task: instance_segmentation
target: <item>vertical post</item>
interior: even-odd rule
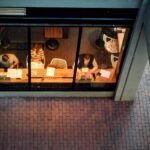
[[[142,29],[136,50],[132,63],[130,69],[127,80],[126,79],[126,83],[122,94],[121,100],[124,101],[130,101],[134,100],[135,94],[137,90],[138,86],[140,82],[140,80],[144,71],[144,69],[146,65],[148,58],[147,53],[147,49],[146,44],[145,37],[143,29]]]
[[[127,54],[125,58],[124,64],[123,64],[119,79],[117,86],[115,95],[114,100],[116,101],[120,101],[122,98],[122,94],[124,91],[126,84],[126,83],[128,79],[129,71],[130,71],[132,62],[135,55],[138,42],[143,23],[143,20],[148,3],[149,0],[143,0],[141,6],[141,7],[138,14],[137,13],[137,18],[134,26],[133,29],[130,41],[129,40],[129,45],[127,50]]]
[[[78,58],[80,50],[81,39],[82,35],[82,27],[79,27],[79,34],[77,44],[77,48],[75,61],[74,70],[73,79],[72,90],[76,89],[75,88],[75,84],[76,78],[77,68]]]
[[[29,89],[30,92],[31,88],[31,30],[29,26],[28,28],[28,36],[27,34],[28,40],[28,47],[27,45],[28,51],[28,55],[27,59],[28,57],[27,61],[28,65],[27,64],[28,70],[28,79]]]
[[[144,31],[146,39],[147,48],[148,52],[149,61],[150,63],[150,18],[149,20],[150,16],[150,0],[146,11],[146,13],[144,19]]]

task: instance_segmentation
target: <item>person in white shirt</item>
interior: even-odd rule
[[[35,44],[31,50],[31,61],[34,62],[42,62],[43,61],[45,56],[44,57],[44,52],[42,48],[39,44]]]
[[[18,68],[19,62],[19,60],[16,55],[12,54],[7,54],[9,53],[5,54],[1,54],[0,57],[0,67],[5,68],[3,69],[12,68]]]
[[[43,49],[41,45],[39,44],[35,44],[31,50],[31,67],[34,68],[44,68],[45,60],[44,50]]]

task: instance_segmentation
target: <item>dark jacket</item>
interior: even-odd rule
[[[79,62],[77,66],[80,70],[82,67],[86,67],[84,65],[84,58],[86,54],[82,54],[80,55],[79,56]],[[91,69],[94,67],[93,64],[94,57],[91,53],[90,56],[90,60],[87,66],[90,70]]]

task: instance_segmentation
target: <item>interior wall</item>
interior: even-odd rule
[[[85,27],[83,28],[81,44],[80,53],[86,53],[93,54],[98,64],[99,68],[110,68],[112,67],[111,62],[111,61],[110,57],[111,53],[107,52],[103,45],[101,48],[96,46],[96,40],[100,37],[101,31],[102,28],[100,27]]]
[[[77,43],[78,37],[78,33],[79,29],[77,28],[69,28],[68,38],[66,38],[58,39],[59,45],[58,49],[54,50],[48,50],[44,44],[44,50],[46,58],[46,65],[50,63],[51,59],[56,57],[57,58],[62,58],[66,60],[69,67],[71,67],[73,64],[75,60],[76,53]]]
[[[43,44],[43,49],[45,54],[46,60],[46,67],[50,62],[53,57],[62,58],[66,60],[69,67],[71,67],[73,64],[75,60],[76,50],[77,46],[78,32],[79,29],[77,27],[73,27],[69,28],[68,33],[68,37],[66,38],[61,38],[57,39],[59,43],[59,47],[55,50],[48,50],[45,45],[46,40],[47,40],[44,36],[44,28],[42,27],[32,27],[31,30],[31,43],[39,43]],[[4,48],[0,47],[0,54],[7,53],[12,53],[16,55],[19,59],[20,61],[21,67],[26,67],[26,58],[28,53],[27,46],[27,28],[19,27],[5,27],[5,29],[3,31],[0,35],[0,39],[7,38],[11,41],[10,46],[8,49],[2,49]]]
[[[42,27],[32,27],[31,30],[31,43],[39,43],[43,44],[43,47],[46,59],[46,63],[45,67],[49,64],[52,59],[53,58],[57,57],[58,58],[62,58],[66,60],[69,67],[71,67],[73,64],[75,60],[76,51],[77,47],[77,44],[79,29],[78,27],[69,27],[68,34],[67,38],[58,38],[59,46],[56,50],[50,50],[46,48],[45,43],[47,40],[44,36],[44,28]],[[26,67],[26,58],[28,53],[27,46],[27,40],[28,42],[27,35],[27,28],[25,27],[5,27],[0,35],[0,39],[4,38],[6,37],[10,39],[11,43],[10,47],[6,50],[1,48],[0,50],[0,54],[5,53],[13,53],[17,55],[21,63],[21,67]],[[101,48],[97,48],[95,44],[96,38],[97,40],[100,35],[101,31],[101,27],[94,28],[96,27],[83,27],[83,29],[80,47],[80,53],[89,53],[94,54],[94,55],[99,66],[100,67],[104,64],[108,67],[106,68],[111,67],[110,60],[110,55],[103,47]]]

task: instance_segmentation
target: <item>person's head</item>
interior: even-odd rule
[[[84,57],[84,59],[89,60],[90,58],[90,54],[85,54]]]
[[[36,52],[37,54],[41,48],[42,48],[40,44],[34,44],[32,48],[32,50]]]
[[[8,55],[6,54],[5,53],[2,57],[2,60],[5,62],[7,62],[9,59]]]

